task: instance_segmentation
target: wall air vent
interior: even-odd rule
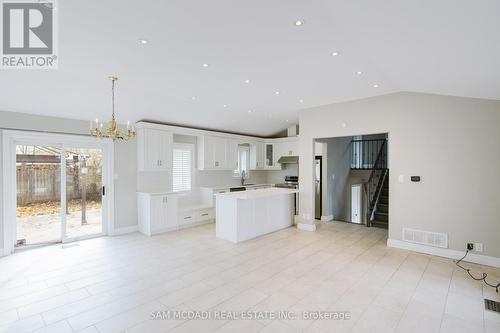
[[[426,245],[443,248],[448,248],[448,235],[445,233],[439,233],[427,231],[418,230],[414,229],[403,228],[403,238],[402,236],[403,241]]]

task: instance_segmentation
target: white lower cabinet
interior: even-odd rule
[[[138,222],[140,232],[149,236],[164,232],[178,229],[178,198],[177,194],[160,194],[138,193]]]
[[[179,211],[179,215],[178,220],[179,228],[184,228],[196,225],[208,223],[213,222],[214,218],[214,207],[203,207],[192,207],[191,208],[187,207]]]

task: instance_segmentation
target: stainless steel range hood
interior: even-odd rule
[[[277,162],[281,164],[298,164],[299,160],[299,156],[283,156],[279,158]]]

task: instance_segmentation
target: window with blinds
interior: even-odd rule
[[[173,192],[186,191],[190,191],[192,183],[193,160],[194,152],[194,145],[184,144],[174,144],[173,151]]]

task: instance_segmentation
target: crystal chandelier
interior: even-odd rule
[[[127,127],[126,131],[121,131],[118,127],[115,116],[115,83],[119,78],[115,76],[110,76],[109,78],[112,83],[112,117],[106,129],[103,128],[103,122],[100,123],[98,119],[95,119],[95,122],[91,122],[90,127],[90,135],[103,138],[110,138],[114,141],[118,139],[119,140],[128,140],[134,138],[136,134],[134,127],[130,124],[129,120],[127,123]]]

